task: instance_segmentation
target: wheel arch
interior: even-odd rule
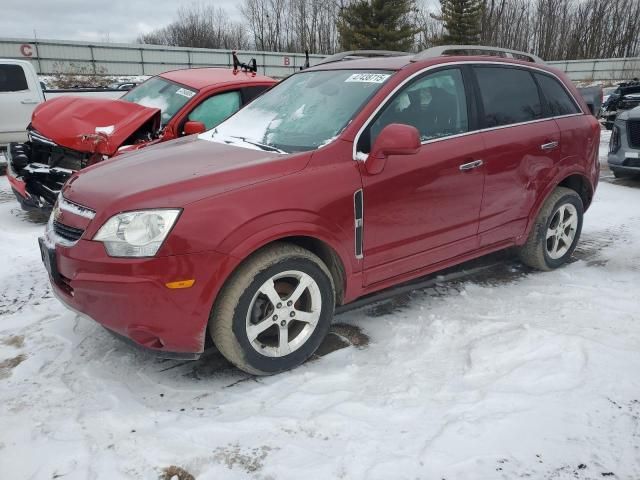
[[[348,261],[349,257],[340,247],[340,243],[329,232],[325,232],[316,225],[297,225],[295,229],[291,224],[286,229],[278,228],[273,232],[263,230],[245,239],[228,252],[228,256],[231,261],[222,280],[214,294],[213,303],[220,292],[230,279],[237,268],[257,253],[277,243],[289,243],[305,249],[318,256],[330,271],[336,292],[336,304],[341,306],[347,294],[348,282],[352,271],[352,266]]]
[[[585,212],[590,205],[593,198],[593,189],[587,177],[583,174],[575,173],[567,176],[558,183],[555,187],[562,186],[574,190],[579,194],[582,200]]]
[[[581,197],[585,212],[590,205],[593,198],[594,188],[586,175],[580,172],[574,172],[561,175],[554,181],[550,182],[541,195],[539,195],[532,209],[527,223],[527,227],[522,236],[517,239],[516,244],[521,245],[526,241],[540,211],[544,203],[557,187],[565,187],[575,191]]]

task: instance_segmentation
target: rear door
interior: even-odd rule
[[[35,83],[35,79],[31,79],[21,64],[3,63],[0,66],[0,113],[0,144],[7,143],[11,141],[21,141],[26,140],[26,128],[31,119],[31,115],[35,107],[40,101],[38,87]]]
[[[542,94],[548,115],[553,117],[560,130],[560,147],[558,153],[564,166],[575,166],[575,170],[583,170],[586,161],[591,165],[590,172],[599,170],[598,156],[600,132],[600,126],[596,118],[591,115],[584,114],[573,96],[560,80],[549,74],[536,71],[534,75]],[[597,183],[598,174],[594,173],[594,179]]]
[[[524,232],[531,209],[544,182],[554,165],[559,161],[561,141],[559,128],[554,120],[546,115],[543,108],[543,101],[531,69],[491,64],[473,66],[479,95],[479,113],[484,131],[482,134],[486,148],[484,153],[485,185],[479,223],[480,246],[496,244],[513,239]]]

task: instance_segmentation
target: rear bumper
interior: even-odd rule
[[[218,266],[223,264],[227,256],[213,252],[206,252],[175,256],[132,259],[113,258],[106,255],[103,245],[98,242],[79,240],[73,247],[53,246],[45,240],[48,247],[55,249],[56,278],[50,277],[55,295],[70,309],[99,323],[117,336],[166,358],[196,359],[203,351],[210,312],[216,287]],[[182,289],[168,289],[165,283],[195,278],[193,287]]]

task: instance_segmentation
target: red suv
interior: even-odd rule
[[[64,186],[40,244],[56,295],[68,306],[90,317],[118,335],[170,357],[195,358],[203,351],[207,332],[222,354],[241,369],[254,374],[271,374],[297,366],[311,356],[328,332],[335,308],[365,295],[501,249],[516,246],[524,263],[545,271],[560,266],[571,256],[580,235],[584,211],[591,203],[598,177],[599,124],[566,76],[531,55],[482,47],[479,55],[443,47],[412,55],[357,59],[342,55],[291,76],[216,127],[200,135],[178,139],[129,154],[124,161],[108,161],[75,174]]]

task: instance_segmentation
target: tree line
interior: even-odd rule
[[[238,14],[233,17],[223,9],[200,3],[180,7],[175,20],[166,26],[139,37],[138,43],[205,48],[242,49],[330,54],[343,50],[378,49],[416,51],[440,44],[482,44],[532,52],[547,60],[556,60],[640,56],[640,0],[441,0],[437,6],[422,0],[242,0]]]

